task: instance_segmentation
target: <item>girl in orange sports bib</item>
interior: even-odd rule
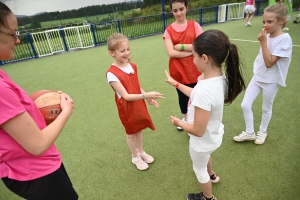
[[[193,88],[196,85],[198,76],[202,74],[199,72],[193,62],[192,49],[192,44],[195,38],[203,32],[201,27],[197,22],[186,19],[186,14],[188,9],[188,5],[187,0],[170,0],[170,7],[174,16],[175,20],[171,25],[167,27],[163,36],[168,56],[169,56],[169,69],[171,76],[183,84]],[[187,121],[187,108],[189,97],[176,88],[178,95],[179,104],[182,115],[183,116],[182,121],[186,123]],[[177,128],[179,131],[184,130],[178,126]]]
[[[155,99],[158,98],[164,98],[162,93],[156,92],[145,92],[140,86],[137,73],[137,66],[133,63],[129,62],[130,51],[129,42],[127,38],[124,35],[116,33],[109,37],[107,42],[109,53],[115,60],[107,72],[107,79],[115,93],[115,101],[117,106],[120,119],[126,131],[128,146],[132,154],[132,163],[140,170],[145,170],[149,167],[148,164],[153,162],[155,159],[144,151],[143,146],[142,130],[146,128],[155,129],[147,109],[144,99],[147,99],[149,104],[158,108],[159,106]]]

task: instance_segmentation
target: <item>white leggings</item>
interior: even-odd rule
[[[275,97],[279,87],[280,86],[276,83],[264,83],[255,81],[253,77],[246,90],[245,95],[242,102],[241,107],[243,111],[244,118],[246,126],[246,132],[249,133],[254,133],[254,122],[252,108],[252,104],[262,90],[262,98],[263,96],[262,103],[262,118],[259,132],[266,132],[272,115],[272,108]]]
[[[210,181],[210,177],[208,173],[207,168],[208,162],[210,158],[210,154],[214,151],[204,152],[199,152],[195,151],[191,146],[189,148],[190,154],[193,164],[193,169],[197,178],[199,183],[203,184],[208,182]]]

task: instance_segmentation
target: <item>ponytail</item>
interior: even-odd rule
[[[242,64],[239,57],[237,46],[234,44],[229,43],[227,46],[228,48],[228,54],[224,61],[225,63],[225,74],[227,79],[228,89],[224,102],[226,104],[231,104],[240,93],[241,91],[245,90],[246,87],[245,82],[243,78],[241,66],[242,66]]]
[[[225,104],[231,104],[240,93],[242,91],[246,88],[244,79],[243,78],[241,68],[242,64],[240,60],[237,47],[235,44],[231,44],[227,35],[223,32],[219,30],[211,30],[206,31],[201,34],[194,40],[193,44],[193,48],[195,52],[199,55],[207,54],[213,61],[215,67],[220,67],[224,66],[225,68],[224,72],[227,78],[228,90],[226,93],[224,101]]]

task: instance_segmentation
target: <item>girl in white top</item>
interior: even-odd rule
[[[282,31],[282,26],[286,23],[287,10],[286,6],[281,3],[272,5],[265,8],[263,18],[263,28],[257,37],[261,45],[260,50],[254,62],[254,75],[247,88],[243,101],[241,105],[246,126],[246,131],[242,131],[240,135],[234,137],[233,139],[238,142],[249,140],[254,140],[254,144],[262,144],[265,142],[267,135],[267,130],[272,114],[272,108],[275,97],[278,90],[279,86],[285,87],[287,83],[285,83],[288,70],[291,61],[292,49],[292,40],[289,34]],[[252,104],[259,94],[261,91],[263,96],[262,111],[262,118],[260,128],[256,136],[254,130],[254,122],[252,108]]]
[[[212,193],[210,175],[208,171],[212,166],[212,161],[210,155],[213,152],[221,145],[224,132],[224,125],[222,124],[223,108],[224,104],[230,104],[246,86],[241,73],[239,56],[236,45],[230,43],[228,36],[219,30],[209,30],[204,32],[195,39],[192,46],[192,52],[194,57],[193,61],[197,68],[203,74],[198,77],[198,81],[195,87],[191,88],[174,80],[167,71],[165,72],[167,77],[166,82],[178,89],[190,98],[188,105],[187,119],[187,123],[185,123],[177,117],[171,116],[171,120],[174,125],[182,127],[190,136],[190,155],[193,162],[193,168],[202,189],[202,193],[192,194],[188,194],[187,199],[190,200],[198,199],[205,200],[216,200]],[[224,66],[224,74],[221,67]]]

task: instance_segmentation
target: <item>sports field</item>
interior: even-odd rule
[[[142,87],[146,91],[159,91],[165,95],[166,100],[158,100],[160,109],[148,106],[149,112],[154,122],[156,130],[152,131],[148,129],[144,131],[144,149],[155,158],[155,162],[145,171],[139,171],[131,162],[131,156],[126,141],[124,129],[118,117],[113,91],[107,83],[105,74],[113,60],[108,54],[106,46],[99,47],[5,65],[0,67],[10,75],[10,77],[30,94],[36,91],[44,89],[61,90],[67,93],[73,98],[76,107],[71,117],[56,143],[63,157],[63,161],[75,188],[81,200],[112,200],[116,199],[129,200],[183,200],[189,192],[200,192],[199,185],[194,174],[188,151],[189,136],[184,132],[178,132],[171,122],[169,116],[174,115],[180,116],[176,90],[164,82],[165,78],[164,70],[168,68],[168,59],[161,33],[158,35],[130,41],[132,57],[132,62],[137,63],[140,82]],[[225,133],[222,146],[212,154],[214,169],[221,178],[220,182],[213,185],[213,193],[220,200],[243,200],[264,199],[268,200],[299,199],[300,195],[300,170],[299,166],[300,154],[300,94],[299,90],[300,80],[300,39],[299,34],[300,24],[288,23],[289,32],[293,40],[293,55],[287,78],[287,87],[279,89],[273,107],[273,116],[268,129],[268,137],[265,144],[259,146],[251,142],[237,143],[233,141],[232,137],[241,133],[245,128],[242,112],[240,106],[244,93],[239,96],[232,105],[225,106],[223,120],[225,127]],[[219,29],[228,34],[232,42],[238,45],[244,64],[244,74],[248,84],[252,76],[253,62],[259,50],[257,36],[262,27],[261,17],[255,17],[252,21],[252,27],[244,27],[244,20],[229,21],[225,23],[203,26],[203,30],[214,29]],[[0,200],[16,200],[21,199],[9,191],[0,181]],[[261,118],[261,95],[253,104],[256,132]]]

